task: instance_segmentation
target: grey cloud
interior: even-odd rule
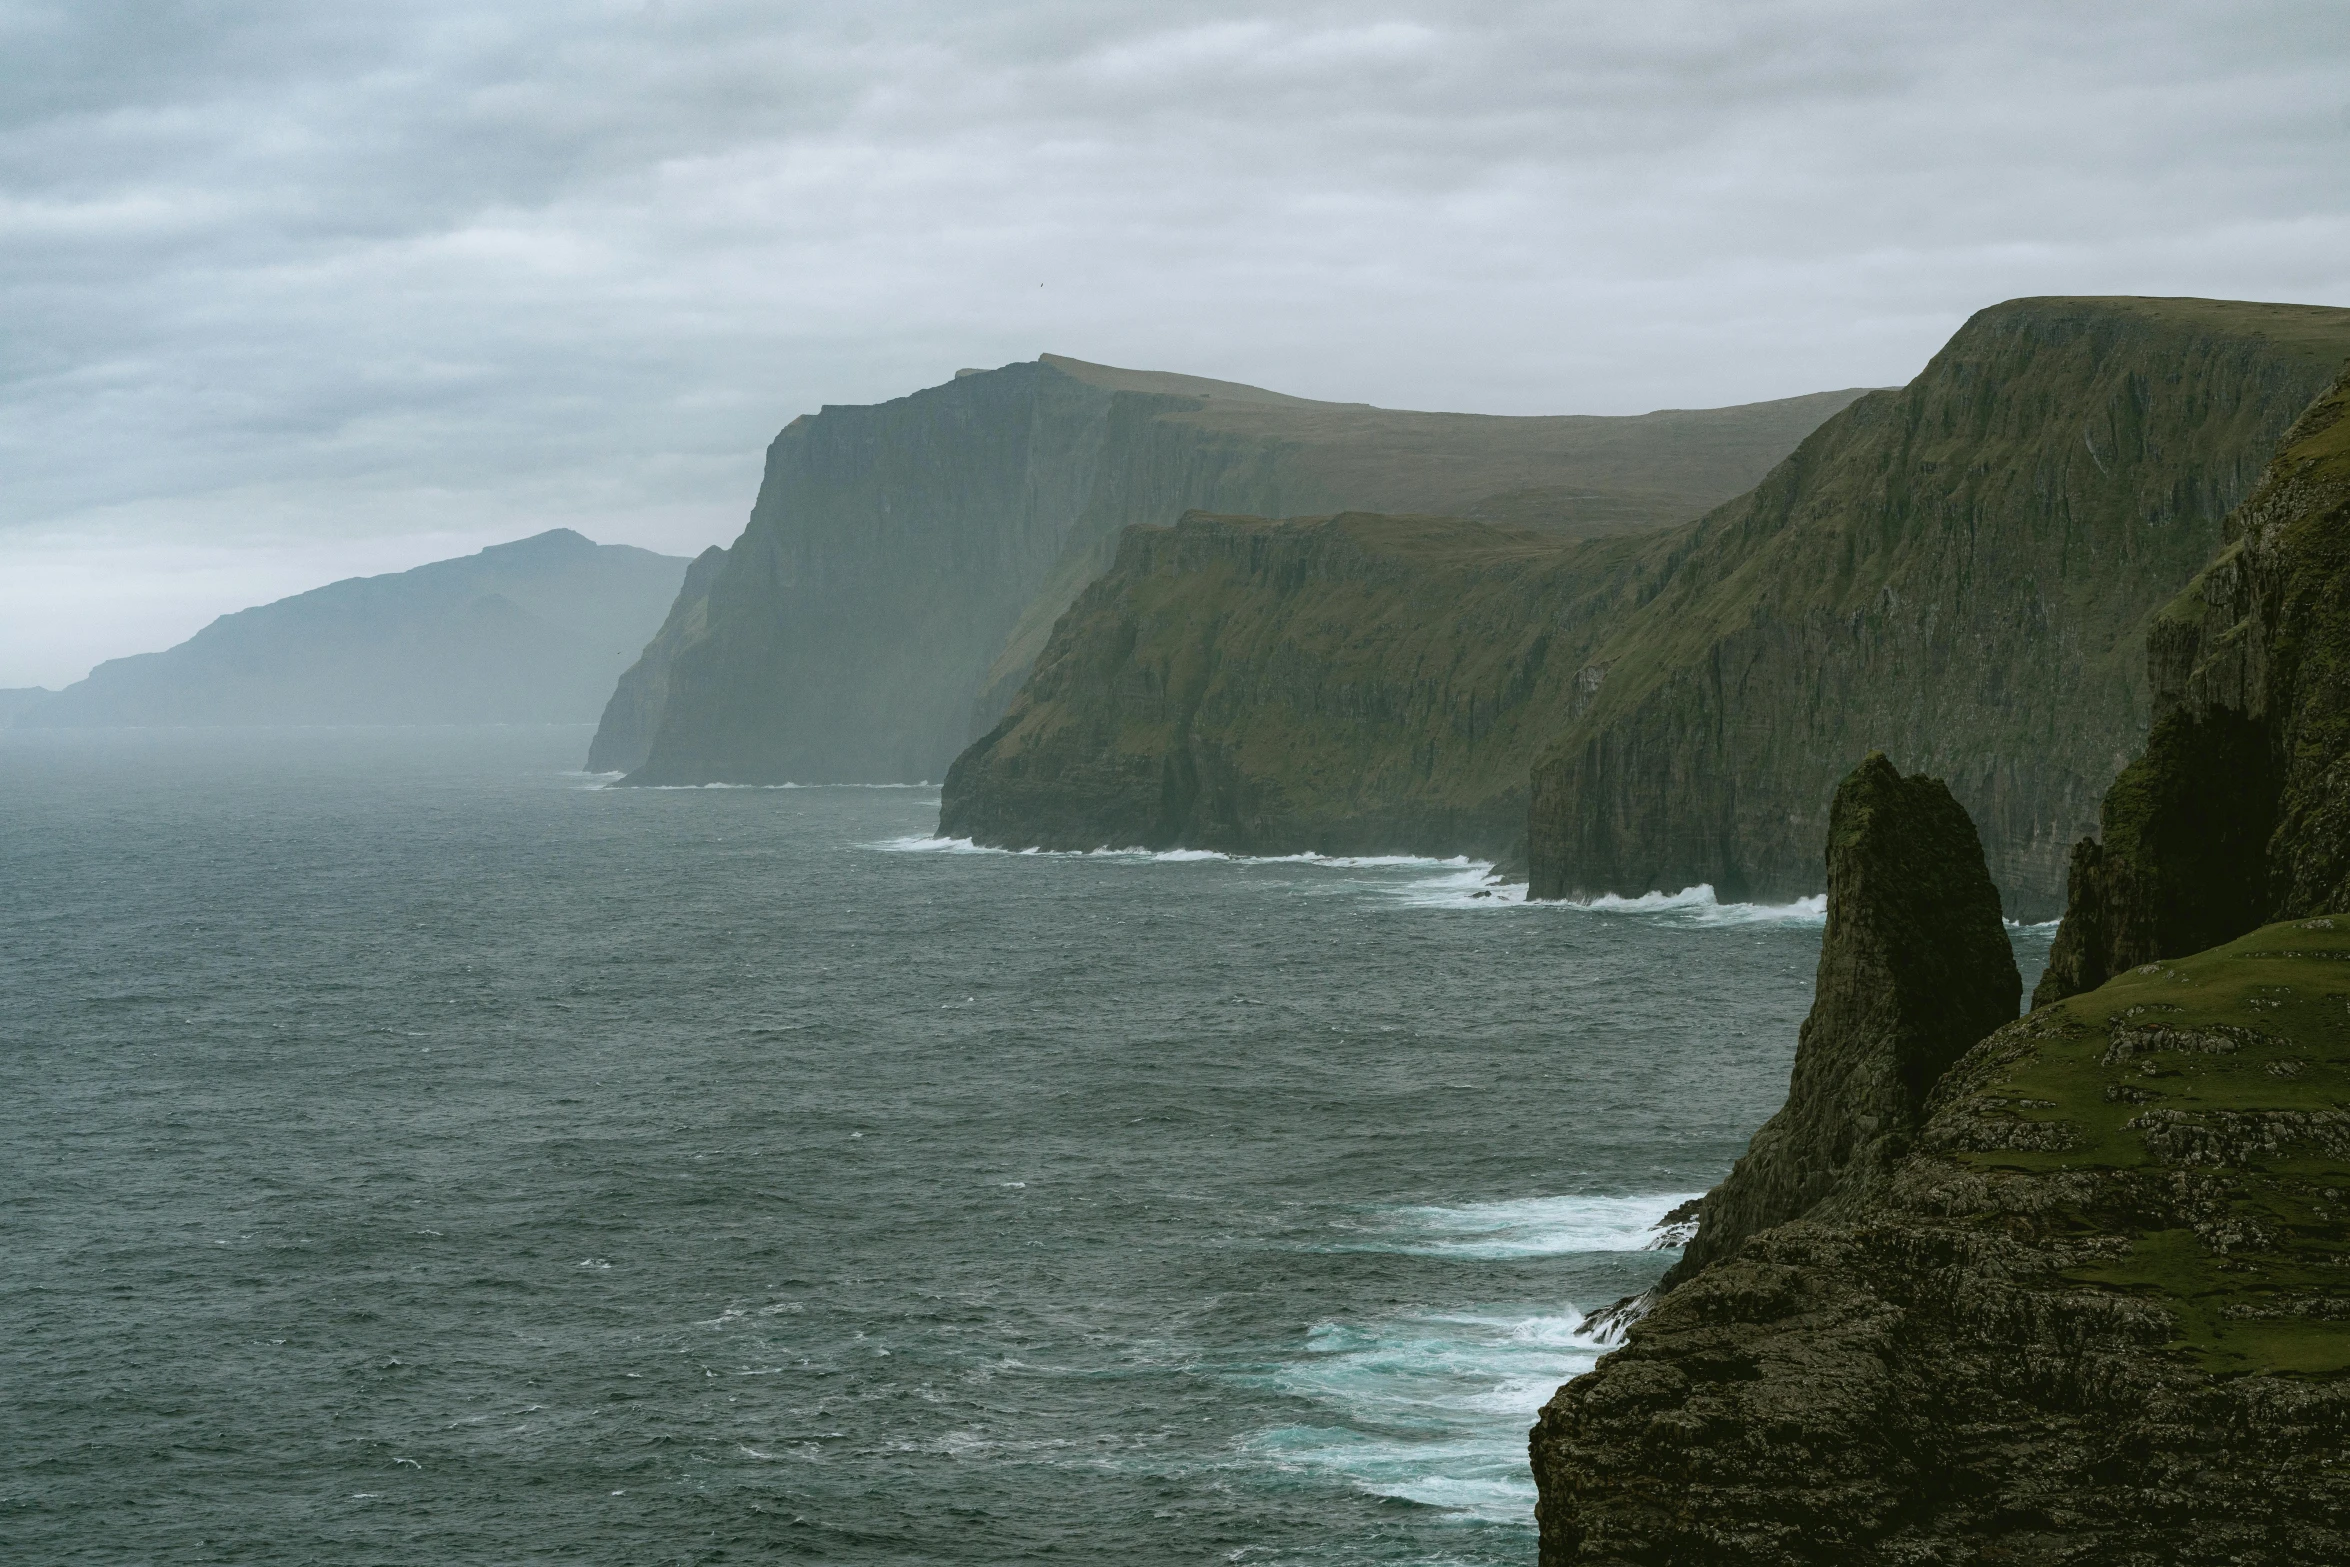
[[[2350,303],[2350,221],[2339,199],[2350,44],[2329,3],[1885,5],[1877,3],[1057,4],[418,4],[0,5],[0,463],[0,680],[67,677],[74,659],[167,641],[236,601],[234,561],[379,561],[402,536],[423,552],[569,522],[595,535],[682,549],[730,536],[747,507],[763,442],[796,411],[882,396],[1043,349],[1258,381],[1312,395],[1500,411],[1638,411],[1905,379],[1970,309],[2021,292],[2196,292]],[[57,561],[180,559],[213,558],[173,620],[167,584],[76,607],[77,647],[36,595]]]

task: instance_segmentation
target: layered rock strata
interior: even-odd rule
[[[1353,514],[1281,522],[1193,513],[1172,528],[1129,529],[1113,567],[1070,608],[1006,717],[956,761],[943,787],[940,832],[1014,847],[1193,846],[1236,852],[1419,852],[1507,857],[1522,837],[1529,762],[1560,714],[1586,698],[1596,678],[1582,654],[1637,586],[1649,551],[1635,538],[1576,541],[1456,519]]]
[[[2147,622],[2214,553],[2227,511],[2250,490],[2277,439],[2350,354],[2350,310],[2189,300],[2030,299],[1979,312],[1906,389],[1869,394],[1822,426],[1753,492],[1716,510],[1677,541],[1670,577],[1589,654],[1606,681],[1543,754],[1533,774],[1530,843],[1534,894],[1560,898],[1711,883],[1724,898],[1781,899],[1816,890],[1816,850],[1840,760],[1879,747],[1944,778],[1975,820],[2011,913],[2038,919],[2062,908],[2069,845],[2093,828],[2099,796],[2143,740],[2154,711],[2140,653]]]
[[[1757,1131],[1746,1154],[1702,1203],[1694,1236],[1659,1287],[1666,1291],[1708,1266],[1734,1257],[1752,1236],[1813,1211],[1833,1195],[1858,1196],[1907,1151],[1931,1088],[1967,1049],[2016,1014],[2022,986],[1974,826],[1939,779],[1900,776],[1882,753],[1873,753],[1839,785],[1832,800],[1826,858],[1828,916],[1810,1012],[1801,1028],[1786,1105]]]
[[[2291,430],[2257,489],[2228,521],[2226,544],[2217,557],[2155,621],[2147,641],[2147,667],[2157,715],[2146,749],[2117,780],[2101,807],[2100,833],[2073,850],[2068,907],[2035,1000],[2059,1000],[2149,961],[2199,950],[2267,920],[2350,908],[2350,375],[2318,400]]]
[[[1405,412],[1309,401],[1232,383],[1116,369],[1048,355],[867,407],[831,407],[793,421],[772,444],[750,526],[725,555],[696,613],[680,615],[647,647],[598,755],[641,759],[630,777],[640,783],[937,780],[962,747],[996,722],[1076,593],[1107,566],[1127,524],[1171,524],[1189,508],[1286,516],[1362,506],[1397,512],[1474,510],[1489,496],[1517,524],[1577,537],[1679,524],[1748,486],[1854,393],[1832,393],[1730,409],[1661,412],[1632,418],[1517,418]]]

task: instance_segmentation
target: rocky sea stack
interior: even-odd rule
[[[1810,1013],[1801,1030],[1786,1106],[1755,1134],[1748,1153],[1702,1203],[1697,1232],[1660,1288],[1667,1290],[1713,1263],[1729,1260],[1754,1235],[1813,1211],[1831,1197],[1861,1194],[1908,1149],[1932,1087],[1969,1047],[2016,1015],[2022,987],[1974,825],[1939,779],[1900,776],[1882,753],[1872,753],[1837,789],[1831,807],[1826,862],[1828,917]]]

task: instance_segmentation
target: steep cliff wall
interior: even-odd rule
[[[1877,748],[1942,777],[1973,816],[2011,912],[2039,917],[2061,907],[2067,847],[2093,822],[2097,798],[2145,736],[2151,705],[2138,651],[2148,620],[2213,553],[2228,509],[2249,490],[2275,440],[2350,354],[2350,310],[2185,300],[2034,299],[1997,306],[1975,316],[1907,389],[1868,395],[1825,424],[1754,491],[1707,516],[1681,542],[1666,583],[1591,653],[1606,682],[1537,764],[1530,821],[1533,891],[1547,898],[1711,883],[1726,897],[1785,897],[1817,889],[1814,857],[1840,759]]]
[[[589,771],[626,773],[644,765],[665,706],[670,665],[679,651],[700,641],[707,632],[709,592],[725,562],[726,550],[712,546],[692,561],[663,622],[636,661],[623,672],[605,706],[586,763]]]
[[[1754,1136],[1748,1152],[1700,1205],[1696,1233],[1659,1288],[1669,1290],[1706,1267],[1733,1257],[1753,1236],[1811,1212],[1833,1194],[1861,1192],[1908,1149],[1932,1087],[1969,1047],[2015,1016],[2022,987],[1974,826],[1939,779],[1899,776],[1882,753],[1873,753],[1838,786],[1831,803],[1825,870],[1829,909],[1811,1009],[1800,1032],[1787,1102]]]
[[[1863,1196],[1766,1231],[1662,1297],[1617,1350],[1549,1402],[1531,1436],[1544,1566],[1707,1563],[1711,1567],[1897,1567],[1923,1563],[2105,1564],[2109,1567],[2287,1567],[2350,1559],[2350,1299],[2342,1286],[2350,1165],[2350,1023],[2339,994],[2350,957],[2350,917],[2277,923],[2194,958],[2149,967],[2007,1025],[1971,1050],[1934,1090],[1914,1148]]]
[[[2350,814],[2350,378],[2299,421],[2228,528],[2230,543],[2149,638],[2161,714],[2146,754],[2117,780],[2105,803],[2106,839],[2076,856],[2073,899],[2037,1009],[1971,1048],[1933,1087],[1909,1149],[1887,1164],[1850,1166],[1807,1211],[1686,1258],[1623,1345],[1547,1404],[1532,1438],[1544,1564],[1856,1564],[1987,1562],[2273,1567],[2350,1558],[2350,1126]],[[1882,1123],[1865,1091],[1802,1106],[1857,1144]],[[2183,953],[2215,920],[2238,922],[2232,940]]]
[[[1854,393],[1832,393],[1740,408],[1616,418],[1514,418],[1414,413],[1306,401],[1231,383],[1119,370],[1046,355],[869,407],[832,407],[792,422],[772,445],[753,518],[710,585],[697,632],[683,616],[647,650],[615,719],[623,727],[659,712],[632,782],[935,780],[960,749],[997,719],[1075,594],[1107,565],[1124,526],[1170,523],[1190,507],[1283,516],[1361,506],[1397,511],[1460,510],[1494,495],[1557,531],[1584,534],[1676,524],[1745,487]],[[630,754],[618,727],[599,753]]]
[[[2224,941],[2265,920],[2350,909],[2350,375],[2343,376],[2293,426],[2254,493],[2227,521],[2228,542],[2208,568],[2156,619],[2146,643],[2157,717],[2145,751],[2116,781],[2101,807],[2101,835],[2075,846],[2066,914],[2036,999],[2047,1002],[2095,987],[2116,973]]]
[[[1192,513],[1173,528],[1129,529],[1113,567],[1067,612],[1005,719],[955,761],[942,793],[941,832],[1011,847],[1190,846],[1236,851],[1508,853],[1523,831],[1527,769],[1537,746],[1589,691],[1583,655],[1657,550],[1649,538],[1573,540],[1457,519],[1354,514],[1280,522]]]

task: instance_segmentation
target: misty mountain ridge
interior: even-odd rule
[[[54,727],[588,722],[596,718],[616,680],[658,628],[685,575],[687,560],[629,546],[599,545],[567,527],[402,572],[345,580],[221,617],[169,650],[110,660],[54,696],[26,695],[13,720],[21,727]]]

